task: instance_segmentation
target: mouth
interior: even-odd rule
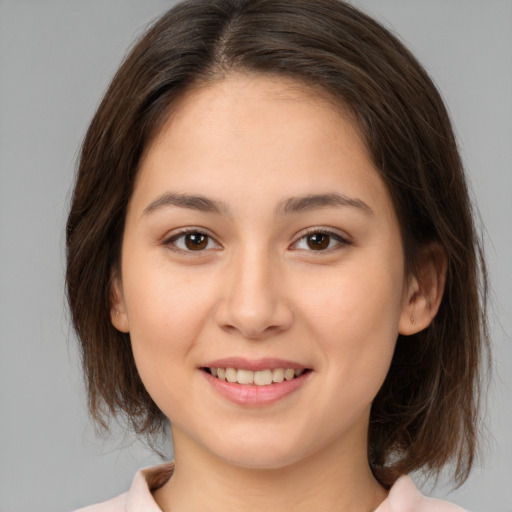
[[[214,391],[224,398],[238,406],[249,407],[263,407],[280,402],[288,396],[296,393],[305,386],[314,370],[306,367],[299,363],[288,360],[273,358],[248,359],[239,357],[231,357],[212,361],[206,362],[199,368]]]
[[[237,383],[242,385],[265,386],[270,386],[282,383],[286,381],[291,381],[312,370],[305,368],[272,368],[257,370],[238,369],[231,367],[203,367],[202,370],[218,380],[233,383]]]

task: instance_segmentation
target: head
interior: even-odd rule
[[[388,194],[399,231],[405,283],[417,283],[415,290],[432,314],[423,330],[402,328],[393,351],[389,371],[372,404],[369,425],[368,459],[375,475],[385,485],[389,485],[401,474],[419,469],[438,471],[450,460],[455,460],[457,478],[462,481],[471,467],[476,441],[477,382],[482,349],[486,339],[479,280],[485,274],[476,237],[465,179],[450,122],[440,95],[424,70],[398,40],[376,22],[345,3],[334,0],[304,1],[227,0],[219,2],[199,1],[182,3],[163,16],[134,47],[114,78],[90,126],[83,145],[67,231],[68,266],[67,287],[73,321],[80,340],[93,417],[104,422],[104,414],[125,413],[137,432],[152,435],[164,428],[166,418],[147,391],[136,368],[129,334],[113,326],[111,315],[119,275],[127,215],[144,159],[174,115],[192,94],[236,76],[293,84],[309,98],[317,97],[349,121]],[[443,292],[439,300],[428,292],[436,287]]]

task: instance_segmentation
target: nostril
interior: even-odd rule
[[[226,333],[242,335],[245,339],[258,340],[275,335],[288,329],[293,324],[293,315],[289,304],[281,297],[277,291],[272,291],[269,286],[264,290],[255,290],[253,286],[250,290],[239,290],[245,286],[234,286],[235,290],[232,295],[219,302],[214,312],[216,324]]]

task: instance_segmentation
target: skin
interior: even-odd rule
[[[137,368],[150,395],[171,421],[177,467],[171,480],[154,494],[163,511],[335,510],[372,511],[385,499],[386,492],[372,476],[367,460],[367,433],[371,404],[388,371],[398,333],[411,334],[426,327],[436,313],[443,284],[431,264],[422,269],[425,283],[405,276],[400,230],[390,196],[349,116],[317,93],[290,81],[251,75],[231,74],[221,80],[194,89],[176,105],[170,117],[144,155],[127,213],[120,269],[114,272],[112,320],[117,329],[130,333]],[[232,403],[215,391],[201,369],[207,361],[234,356],[253,360],[266,357],[291,360],[311,370],[300,388],[275,403],[255,407]],[[350,198],[349,204],[311,205],[301,210],[284,211],[287,199],[334,193]],[[193,205],[175,205],[177,195],[201,196],[220,203],[219,211],[203,211]],[[205,248],[190,251],[180,233],[186,227],[209,236]],[[331,232],[326,249],[311,249],[311,230],[322,238]]]

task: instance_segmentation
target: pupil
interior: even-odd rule
[[[200,250],[205,248],[207,244],[207,236],[203,234],[199,233],[191,233],[186,235],[185,244],[189,250]]]
[[[308,245],[311,249],[316,250],[326,249],[328,247],[330,239],[329,235],[320,233],[316,233],[308,237]]]

